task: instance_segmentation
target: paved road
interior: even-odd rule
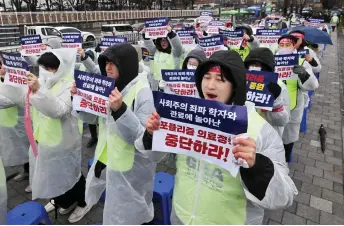
[[[344,224],[343,170],[343,165],[342,128],[341,114],[344,112],[340,106],[340,100],[342,79],[344,66],[342,64],[343,60],[338,61],[338,49],[344,49],[344,36],[337,37],[337,32],[332,34],[333,46],[328,46],[323,59],[323,67],[320,79],[320,87],[315,93],[312,100],[312,108],[308,113],[307,125],[308,129],[305,134],[300,133],[300,139],[295,145],[293,162],[290,166],[290,173],[300,193],[291,207],[285,210],[267,211],[266,212],[263,224]],[[9,195],[8,208],[10,209],[23,202],[27,201],[32,198],[30,194],[25,193],[24,189],[28,184],[28,180],[18,183],[11,180],[8,184],[8,197]],[[93,224],[102,221],[102,216],[103,204],[99,203],[77,224]],[[87,162],[93,156],[94,148],[86,148],[86,144],[87,140],[90,136],[87,129],[84,134],[82,164],[83,173],[86,174],[87,170]],[[327,148],[324,155],[320,150],[320,145],[318,141],[318,130],[321,123],[325,126],[328,134],[327,139]],[[157,171],[164,171],[174,175],[176,168],[167,161],[158,165]],[[68,224],[67,220],[68,216],[59,216],[57,220],[50,213],[53,224]],[[7,174],[20,170],[20,167],[6,168]],[[40,200],[39,202],[46,204],[47,200]],[[156,208],[156,214],[159,215],[159,208]],[[344,59],[344,52],[339,58]]]

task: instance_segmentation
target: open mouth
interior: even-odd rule
[[[208,99],[213,100],[217,98],[217,95],[209,93],[205,94],[207,95]]]

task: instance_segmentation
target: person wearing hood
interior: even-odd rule
[[[0,156],[3,160],[4,166],[15,166],[24,165],[24,172],[17,175],[14,178],[15,181],[20,181],[25,179],[29,177],[29,154],[28,152],[30,145],[26,134],[24,122],[24,107],[14,104],[13,106],[6,109],[0,109]],[[5,71],[0,61],[0,85],[4,82]],[[30,186],[24,191],[31,192]]]
[[[239,174],[235,178],[227,171],[219,166],[207,162],[194,157],[182,155],[177,155],[177,171],[175,178],[171,220],[173,224],[217,225],[262,224],[265,209],[272,209],[286,208],[292,204],[295,196],[298,192],[292,180],[288,175],[289,170],[285,161],[282,141],[275,130],[255,111],[254,106],[251,102],[247,102],[248,116],[248,138],[243,138],[239,135],[232,140],[234,146],[233,153],[236,159],[240,157],[247,161],[249,168],[240,168]],[[246,74],[244,64],[239,54],[233,51],[217,51],[196,69],[196,85],[201,98],[221,102],[225,104],[244,106],[246,99]],[[146,122],[146,132],[135,146],[148,150],[152,148],[152,141],[153,131],[158,130],[160,115],[154,111]]]
[[[39,155],[35,156],[31,147],[29,151],[30,169],[30,182],[32,189],[32,199],[51,199],[54,204],[48,203],[45,208],[48,212],[61,206],[59,213],[66,214],[76,208],[69,218],[69,222],[74,223],[81,219],[84,212],[89,212],[84,199],[85,183],[85,179],[81,172],[81,152],[82,124],[71,114],[72,110],[71,96],[69,91],[73,84],[74,78],[74,64],[76,57],[76,50],[68,49],[56,49],[43,54],[38,58],[37,62],[40,67],[39,78],[31,73],[27,75],[27,82],[31,92],[29,94],[21,89],[11,86],[3,84],[0,89],[0,108],[6,108],[11,107],[15,104],[21,106],[31,104],[31,117],[33,128],[33,134]],[[26,99],[27,94],[29,99],[29,104]]]
[[[320,72],[322,67],[320,61],[317,56],[315,52],[311,49],[307,47],[307,43],[305,39],[305,34],[301,31],[293,31],[289,34],[299,39],[297,43],[296,48],[297,50],[301,50],[308,49],[310,53],[305,55],[305,60],[311,65],[313,72],[314,73],[318,73]]]
[[[230,48],[230,49],[235,51],[238,52],[242,59],[245,60],[250,51],[260,46],[260,44],[259,40],[254,37],[253,34],[252,28],[248,25],[241,25],[235,27],[235,31],[239,31],[242,30],[244,34],[243,39],[243,40],[240,47]]]
[[[182,66],[182,68],[183,70],[188,69],[194,70],[197,69],[198,66],[207,59],[206,56],[205,52],[201,49],[200,48],[196,48],[190,52],[184,60]]]
[[[6,178],[4,166],[1,159],[1,155],[0,158],[0,225],[6,225],[7,223],[7,193]]]
[[[331,28],[332,26],[332,32],[334,32],[336,27],[337,27],[339,23],[339,19],[336,13],[334,13],[332,17],[330,23]]]
[[[308,91],[313,90],[319,87],[318,81],[314,75],[312,70],[312,66],[304,59],[300,58],[299,61],[299,65],[294,66],[293,73],[297,75],[297,79],[292,79],[284,81],[287,87],[289,96],[290,106],[290,119],[289,123],[285,126],[284,131],[282,137],[285,149],[286,161],[289,162],[294,143],[299,139],[300,125],[308,96]],[[279,48],[277,54],[280,55],[296,53],[296,49],[297,41],[299,44],[301,40],[291,35],[282,35],[278,41]]]
[[[145,30],[143,30],[144,45],[149,52],[154,55],[154,59],[151,63],[151,70],[152,78],[149,79],[153,90],[157,90],[159,82],[162,78],[161,71],[163,69],[179,69],[182,56],[183,56],[184,50],[178,35],[174,32],[169,25],[167,27],[168,33],[166,38],[159,38],[155,40],[155,44],[151,39],[145,39]]]
[[[277,83],[272,83],[268,84],[268,89],[273,96],[275,100],[273,104],[273,109],[270,111],[258,110],[259,114],[268,122],[273,126],[280,136],[281,138],[283,133],[284,127],[288,123],[290,119],[289,98],[288,91],[286,86],[279,78]],[[269,48],[258,48],[251,51],[245,60],[245,68],[249,70],[258,71],[275,72],[275,62],[273,53],[271,52]]]
[[[152,221],[154,214],[154,210],[152,201],[153,195],[153,189],[156,164],[152,157],[152,152],[149,152],[135,148],[134,143],[145,131],[145,123],[148,117],[154,108],[153,96],[147,78],[144,74],[139,73],[139,66],[138,55],[134,47],[127,43],[112,46],[108,48],[99,56],[98,60],[101,74],[115,79],[116,88],[112,92],[109,98],[109,103],[111,110],[106,118],[102,118],[83,112],[75,113],[79,118],[88,123],[99,123],[99,138],[95,154],[94,161],[90,169],[87,177],[86,194],[86,203],[91,206],[97,203],[101,195],[106,187],[106,197],[103,215],[103,224],[130,224],[134,225],[143,224]],[[72,95],[76,93],[75,85],[71,91]]]

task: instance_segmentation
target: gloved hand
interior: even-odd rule
[[[102,170],[106,168],[106,165],[101,162],[97,160],[97,162],[94,169],[95,176],[98,178],[100,178],[100,177]]]
[[[299,65],[295,65],[293,69],[293,73],[297,74],[301,82],[302,83],[303,83],[308,80],[308,79],[310,76],[304,67]]]
[[[280,96],[282,88],[281,90],[281,87],[276,83],[270,83],[267,85],[268,89],[275,99],[276,99]]]
[[[159,83],[158,88],[160,91],[164,91],[164,89],[166,86],[167,85],[165,81],[164,80],[160,80]]]

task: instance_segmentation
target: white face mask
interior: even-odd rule
[[[283,55],[288,54],[292,54],[294,50],[290,48],[280,48],[279,47],[278,52]]]
[[[194,70],[198,69],[197,68],[197,66],[193,65],[187,64],[187,69]]]
[[[261,71],[262,68],[261,67],[253,66],[249,66],[249,70],[252,71]]]

